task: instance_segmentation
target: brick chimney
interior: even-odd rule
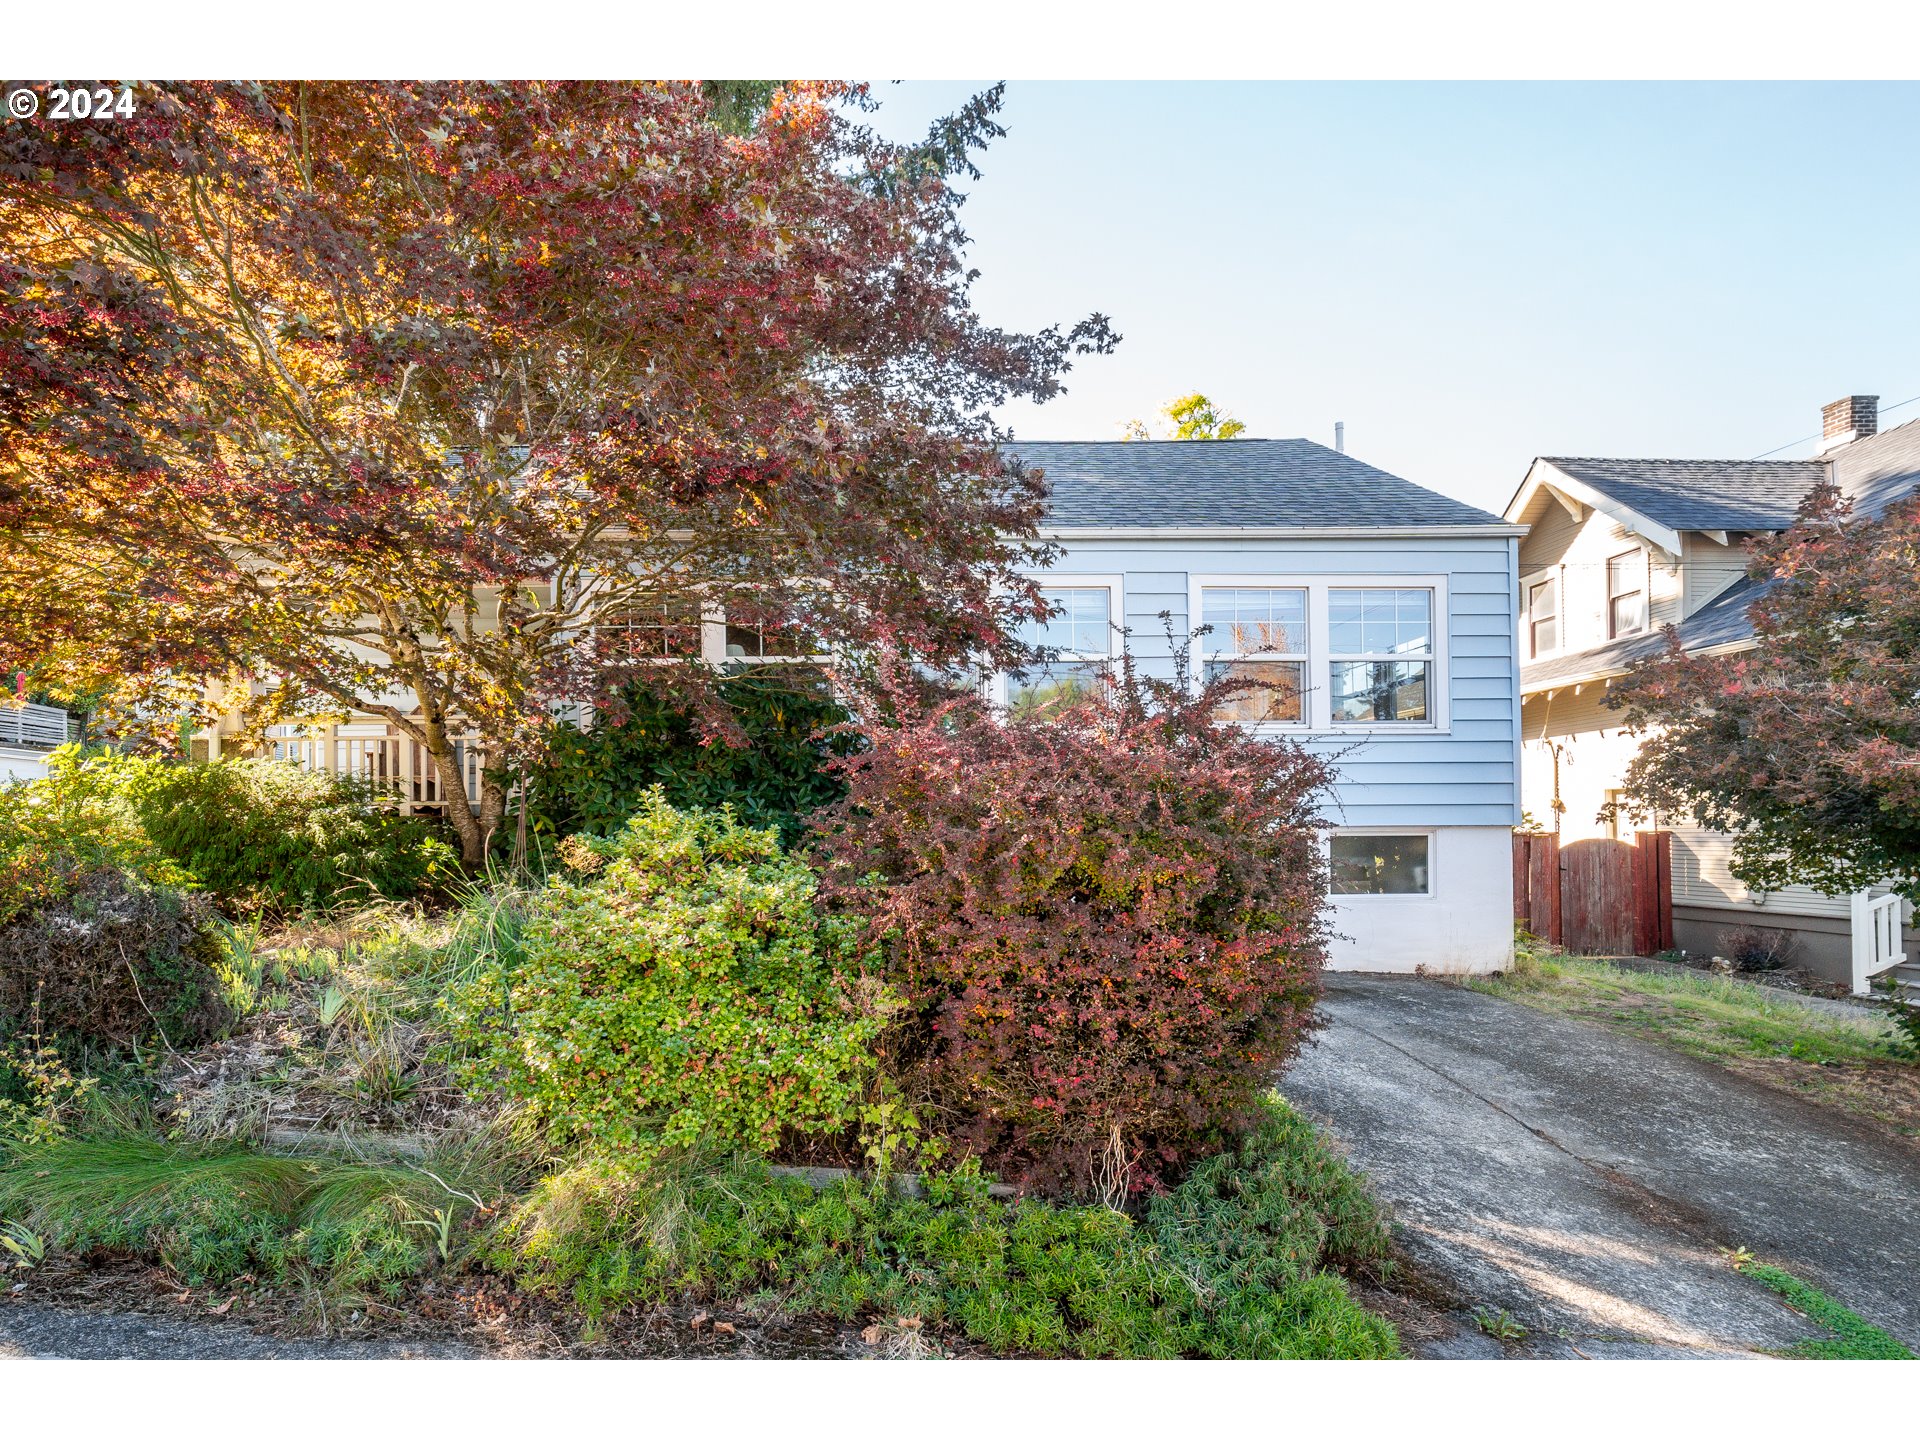
[[[1823,433],[1820,449],[1822,453],[1857,440],[1868,438],[1877,433],[1878,417],[1878,395],[1854,395],[1839,399],[1824,406],[1822,411]]]

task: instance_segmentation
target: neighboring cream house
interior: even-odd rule
[[[1790,527],[1801,500],[1814,485],[1829,478],[1869,514],[1920,487],[1920,421],[1877,434],[1877,396],[1851,396],[1824,407],[1822,452],[1814,459],[1730,461],[1543,457],[1535,460],[1506,511],[1507,521],[1531,527],[1519,546],[1523,804],[1532,821],[1568,840],[1627,835],[1635,823],[1618,812],[1625,770],[1638,746],[1604,702],[1613,679],[1664,646],[1663,626],[1674,625],[1688,650],[1718,654],[1754,644],[1748,608],[1760,587],[1745,575],[1745,542]],[[1672,833],[1675,941],[1689,952],[1720,953],[1723,932],[1739,925],[1793,932],[1796,963],[1863,991],[1868,978],[1901,963],[1911,911],[1883,886],[1857,895],[1829,896],[1798,886],[1770,893],[1750,891],[1729,873],[1730,837],[1656,817]]]

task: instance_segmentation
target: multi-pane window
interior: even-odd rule
[[[1307,591],[1301,588],[1235,586],[1202,588],[1201,622],[1208,629],[1201,642],[1204,677],[1209,680],[1225,675],[1248,686],[1230,696],[1219,709],[1222,719],[1271,723],[1298,723],[1304,718],[1302,705],[1309,649]]]
[[[1549,578],[1531,583],[1527,588],[1526,616],[1528,640],[1528,658],[1537,658],[1558,649],[1558,597],[1556,580]]]
[[[1113,638],[1113,590],[1108,585],[1043,587],[1042,595],[1050,610],[1049,618],[1024,624],[1019,639],[1038,653],[1034,661],[1007,676],[1007,704],[1010,712],[1019,714],[1052,708],[1101,683],[1111,661]]]
[[[1328,596],[1331,719],[1336,724],[1371,723],[1431,723],[1430,700],[1433,666],[1433,591],[1423,588],[1330,588]]]
[[[1644,552],[1635,549],[1607,560],[1608,629],[1609,639],[1639,633],[1647,628],[1648,616],[1645,582],[1646,572]]]
[[[1430,893],[1430,836],[1423,834],[1334,834],[1330,841],[1331,893],[1338,895],[1424,895]]]
[[[725,657],[729,660],[799,659],[820,656],[824,650],[823,642],[803,628],[795,625],[728,620],[724,632]]]
[[[661,602],[625,606],[599,619],[597,628],[603,653],[610,659],[624,660],[698,659],[702,646],[701,617],[697,606],[685,603]]]

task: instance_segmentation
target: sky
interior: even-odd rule
[[[1124,338],[1115,355],[1080,359],[1056,401],[1010,407],[999,418],[1026,439],[1117,439],[1126,419],[1153,420],[1166,400],[1199,389],[1247,422],[1250,435],[1331,441],[1337,420],[1355,457],[1486,509],[1501,510],[1536,454],[1719,458],[1812,454],[1822,404],[1851,393],[1881,395],[1885,427],[1920,417],[1920,404],[1885,410],[1920,393],[1920,190],[1910,171],[1920,120],[1920,84],[1058,83],[1010,82],[1001,119],[1009,133],[986,152],[964,209],[978,308],[989,323],[1025,330],[1105,312]],[[876,84],[882,132],[912,139],[984,82]]]

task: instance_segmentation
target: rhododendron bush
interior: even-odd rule
[[[972,697],[904,711],[897,724],[873,726],[870,750],[842,763],[850,795],[816,821],[827,901],[866,918],[885,949],[887,981],[905,1002],[881,1041],[882,1061],[949,1139],[1013,1180],[1117,1200],[1175,1177],[1238,1128],[1310,1029],[1329,932],[1316,808],[1332,775],[1328,763],[1288,742],[1266,742],[1212,718],[1226,688],[1217,683],[1192,696],[1127,670],[1118,682],[1046,718],[1006,723]]]

